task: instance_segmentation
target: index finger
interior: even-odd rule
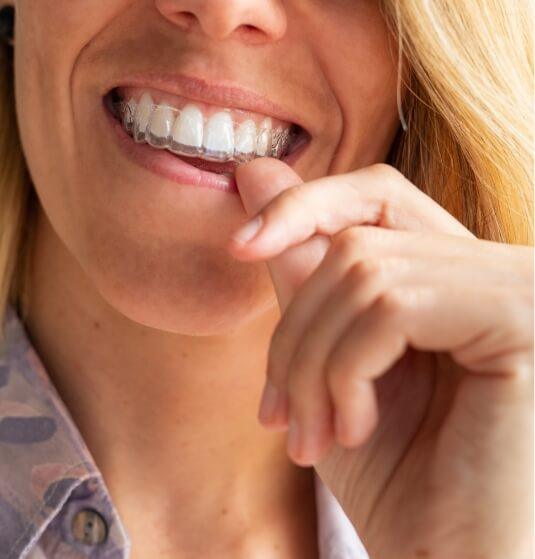
[[[254,237],[246,244],[232,243],[240,248],[240,253],[260,254],[265,257],[273,256],[318,234],[331,236],[349,227],[359,225],[374,225],[390,229],[447,234],[476,238],[473,234],[439,204],[413,184],[394,168],[385,164],[376,164],[353,172],[325,177],[296,185],[279,193],[255,216],[262,215],[263,225]]]

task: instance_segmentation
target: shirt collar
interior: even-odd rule
[[[112,501],[104,480],[72,417],[58,393],[29,339],[24,326],[13,306],[8,305],[4,319],[4,339],[0,346],[0,559],[24,559],[60,512],[64,513],[70,502],[91,483],[96,487],[93,500],[98,502],[100,510],[107,520],[110,532],[108,539],[115,553],[107,552],[106,557],[129,558],[131,542]],[[320,559],[369,559],[354,528],[334,496],[314,470],[318,537]]]

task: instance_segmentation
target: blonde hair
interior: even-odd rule
[[[515,244],[533,245],[532,124],[532,19],[528,1],[518,0],[382,0],[381,5],[386,19],[401,47],[400,53],[410,68],[407,79],[403,78],[407,91],[402,108],[408,128],[398,132],[387,160],[468,228],[479,238]],[[28,308],[29,267],[37,199],[29,177],[17,132],[11,61],[6,46],[0,53],[0,164],[0,316],[4,316],[7,303],[13,304],[24,319]]]

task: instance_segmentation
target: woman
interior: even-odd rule
[[[374,559],[525,558],[530,552],[533,343],[531,145],[531,75],[529,11],[522,3],[422,1],[217,0],[78,0],[2,0],[3,32],[0,159],[2,308],[5,318],[0,379],[0,557],[227,558],[353,558],[369,556]]]

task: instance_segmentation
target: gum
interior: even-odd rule
[[[178,155],[203,158],[210,161],[225,162],[229,161],[244,162],[260,157],[268,157],[281,158],[288,149],[294,137],[294,133],[287,128],[283,129],[257,128],[256,146],[261,142],[268,147],[265,154],[243,153],[236,150],[232,153],[207,151],[203,146],[199,147],[189,146],[175,142],[171,136],[161,137],[150,133],[151,121],[155,108],[164,105],[153,104],[150,113],[145,130],[140,130],[136,125],[132,108],[126,101],[115,101],[113,104],[121,119],[125,130],[139,143],[147,143],[153,147],[166,149]],[[173,112],[175,118],[180,115],[181,110],[167,105],[165,106]],[[238,122],[233,122],[235,134],[239,126]],[[204,124],[209,120],[204,116]]]

